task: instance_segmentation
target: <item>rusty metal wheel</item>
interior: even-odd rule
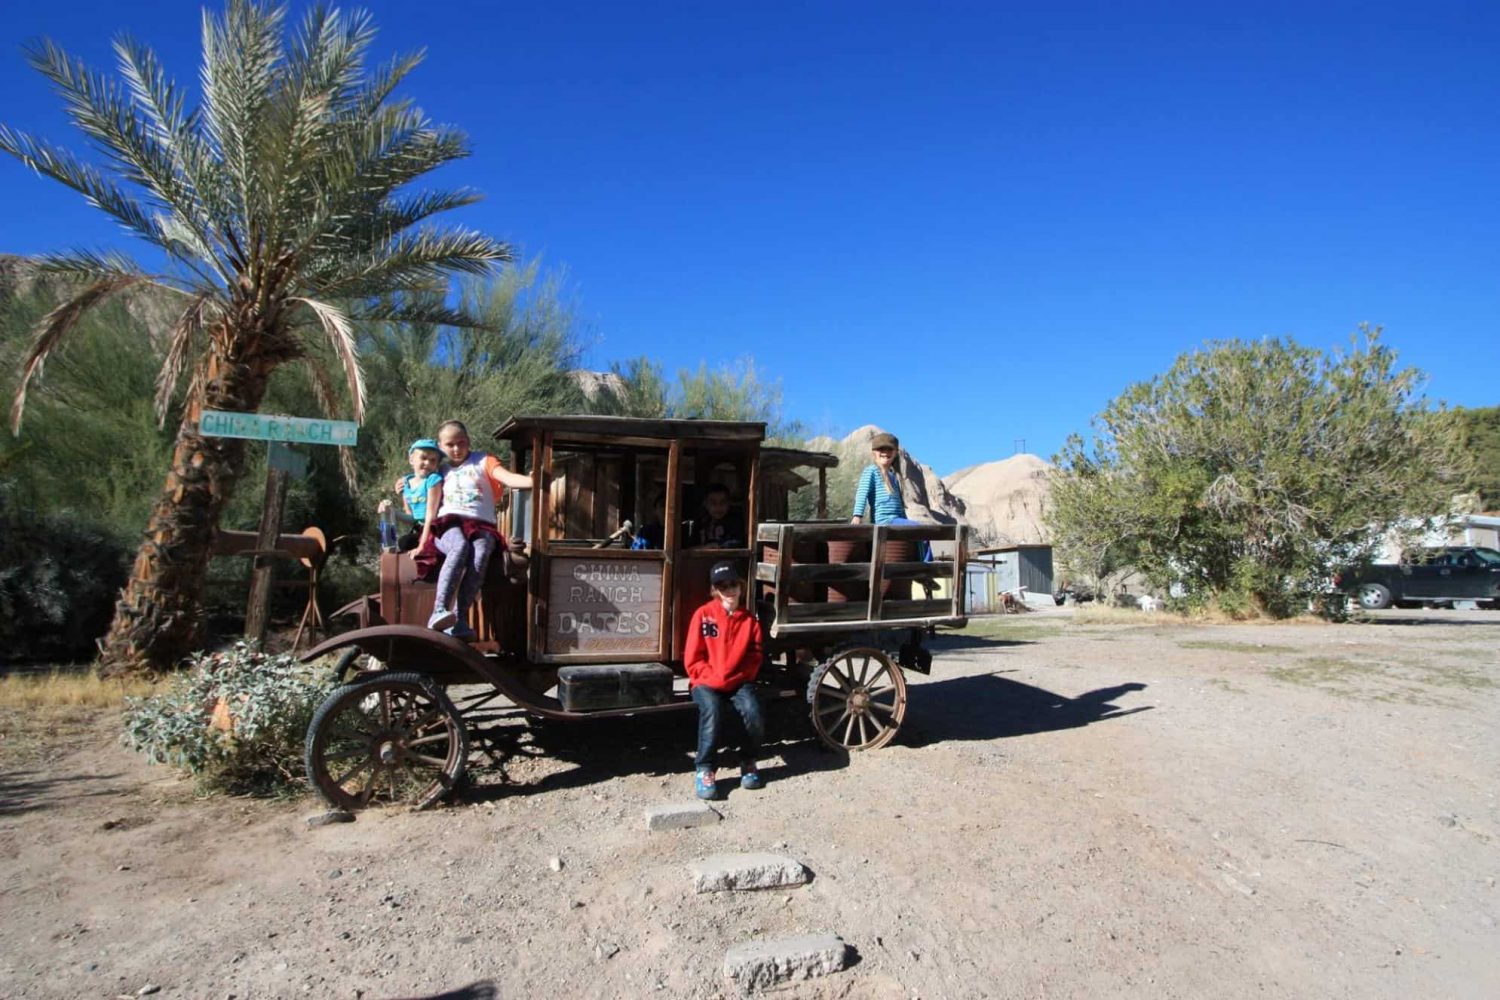
[[[414,673],[392,673],[356,681],[337,689],[321,704],[308,729],[306,761],[308,776],[321,796],[336,808],[355,810],[380,802],[420,809],[431,805],[458,784],[464,772],[469,742],[460,716],[440,687],[427,677]]]
[[[893,738],[902,723],[907,705],[905,681],[900,668],[880,649],[859,647],[837,651],[814,671],[810,679],[807,694],[814,729],[821,740],[833,749],[849,751],[874,749],[883,746]]]

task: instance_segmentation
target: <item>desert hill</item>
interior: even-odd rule
[[[1002,460],[969,466],[943,479],[904,447],[900,448],[900,473],[908,514],[915,519],[968,524],[973,530],[976,544],[995,545],[1041,542],[1047,540],[1041,519],[1049,487],[1047,477],[1052,465],[1036,455],[1020,454]],[[807,448],[836,454],[842,461],[829,482],[830,515],[846,517],[857,478],[870,460],[869,442],[882,428],[867,424],[841,439],[819,437],[807,442]]]
[[[978,539],[985,544],[1015,544],[1044,542],[1047,538],[1042,516],[1049,490],[1048,476],[1054,466],[1038,456],[1022,453],[1000,460],[969,467],[952,474],[944,480],[945,487],[963,503],[966,511],[965,522],[973,528]]]

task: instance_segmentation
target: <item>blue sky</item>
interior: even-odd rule
[[[567,271],[570,293],[591,335],[590,363],[647,353],[672,369],[753,357],[762,373],[782,380],[788,414],[825,433],[878,422],[941,473],[1025,448],[1047,456],[1130,382],[1148,378],[1206,339],[1289,335],[1316,347],[1340,346],[1361,321],[1381,325],[1404,361],[1430,373],[1429,395],[1465,406],[1500,404],[1500,131],[1500,8],[1492,3],[867,3],[525,4],[372,2],[385,52],[426,46],[429,57],[407,89],[434,118],[468,130],[475,154],[443,178],[486,191],[486,202],[457,216]],[[44,34],[103,69],[112,34],[123,29],[155,46],[179,81],[196,77],[199,4],[77,1],[67,6],[8,2],[0,33],[0,121],[72,143],[56,99],[21,57],[23,41]],[[0,253],[127,243],[75,194],[0,161]]]

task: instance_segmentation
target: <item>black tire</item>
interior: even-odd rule
[[[307,732],[305,765],[309,779],[321,797],[333,807],[353,812],[379,801],[421,810],[433,804],[454,788],[464,775],[469,739],[461,717],[441,688],[429,676],[402,672],[368,677],[335,689],[317,710]]]
[[[1381,610],[1389,607],[1392,602],[1392,594],[1386,586],[1378,583],[1364,583],[1359,586],[1356,592],[1356,597],[1360,606],[1366,610]]]
[[[333,667],[332,675],[339,684],[350,684],[361,675],[375,668],[376,662],[356,646],[346,649],[340,654]]]

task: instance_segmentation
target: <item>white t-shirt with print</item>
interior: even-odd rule
[[[499,462],[483,452],[471,451],[463,461],[449,468],[444,476],[442,502],[438,516],[456,515],[483,521],[493,524],[497,522],[496,501],[501,486],[490,476],[490,470]]]

